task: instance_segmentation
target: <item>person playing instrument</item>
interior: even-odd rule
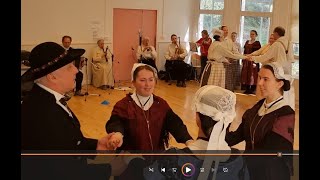
[[[156,82],[156,74],[155,69],[148,65],[140,63],[135,63],[131,72],[132,77],[131,79],[135,90],[133,94],[128,94],[121,100],[116,103],[114,107],[110,118],[106,124],[106,131],[109,133],[116,132],[112,139],[120,150],[164,150],[168,143],[169,133],[171,133],[178,143],[184,143],[188,145],[194,141],[188,132],[187,128],[180,117],[176,114],[173,111],[166,101],[160,97],[153,94],[154,89]]]
[[[212,41],[212,39],[210,38],[207,30],[204,30],[201,32],[202,38],[199,39],[196,43],[199,47],[200,45],[200,50],[201,54],[200,59],[201,57],[201,71],[200,75],[202,74],[205,67],[208,59],[207,58],[209,46],[211,45]]]
[[[98,87],[104,90],[108,88],[114,89],[114,82],[112,66],[111,54],[104,50],[104,39],[100,39],[96,42],[98,46],[93,49],[92,60],[92,69],[93,77],[92,82],[93,86]]]
[[[142,44],[138,46],[136,55],[139,62],[150,65],[151,66],[156,69],[157,73],[158,71],[156,64],[157,53],[154,47],[155,46],[150,45],[150,41],[149,37],[143,37],[142,42]]]
[[[187,51],[180,43],[180,37],[179,39],[179,43],[178,40],[177,35],[173,34],[172,33],[171,38],[172,43],[168,45],[167,52],[166,50],[165,57],[166,60],[165,67],[167,74],[166,81],[168,81],[169,77],[169,75],[173,75],[173,71],[177,72],[176,73],[177,84],[175,84],[179,87],[186,87],[185,81],[187,73],[187,65],[184,61],[184,60],[187,55]]]
[[[76,68],[77,66],[78,72],[76,75],[76,84],[75,91],[74,95],[77,96],[84,96],[84,93],[81,92],[82,87],[83,75],[83,74],[81,70],[83,66],[83,62],[81,62],[81,58],[79,57],[74,61]],[[69,36],[66,35],[62,37],[62,44],[64,48],[64,49],[68,50],[73,49],[71,46],[72,38]]]

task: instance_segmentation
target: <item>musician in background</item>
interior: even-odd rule
[[[77,96],[84,96],[84,93],[81,92],[82,87],[83,75],[82,71],[81,70],[83,66],[83,61],[82,63],[79,56],[76,60],[75,58],[74,64],[78,70],[78,73],[76,75],[76,80],[75,78],[76,84],[74,95]],[[63,47],[65,50],[69,50],[74,49],[70,46],[73,39],[69,36],[66,35],[62,37],[62,43]],[[66,100],[71,98],[71,96],[67,93],[65,96],[67,97]]]
[[[196,42],[197,46],[200,46],[200,50],[201,54],[200,59],[201,57],[201,69],[200,78],[206,65],[208,58],[207,60],[208,50],[212,42],[212,39],[210,38],[207,30],[202,30],[201,34],[202,36],[202,38],[201,38]]]
[[[150,41],[149,37],[144,37],[142,40],[142,44],[138,46],[136,54],[138,61],[142,63],[147,64],[155,68],[158,74],[158,68],[157,70],[156,63],[157,53],[154,47],[155,46],[149,45]]]
[[[180,39],[178,43],[178,40],[177,35],[173,34],[172,33],[171,38],[172,43],[168,45],[167,52],[166,50],[165,57],[166,60],[165,67],[167,74],[166,81],[167,83],[169,76],[169,72],[172,76],[174,71],[175,72],[175,76],[177,80],[177,87],[186,87],[185,81],[186,77],[187,69],[187,65],[184,61],[184,60],[187,55],[187,51],[180,43]]]
[[[112,62],[111,53],[108,53],[108,50],[104,48],[104,39],[100,39],[96,42],[98,46],[93,49],[92,60],[92,72],[93,76],[92,81],[93,86],[97,87],[101,89],[105,90],[109,88],[114,89],[114,81],[112,69]]]

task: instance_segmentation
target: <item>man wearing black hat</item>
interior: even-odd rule
[[[34,85],[32,89],[25,97],[21,105],[21,151],[32,150],[39,152],[39,150],[61,152],[66,150],[70,153],[80,152],[82,150],[113,150],[110,140],[112,133],[98,140],[84,137],[80,129],[80,124],[74,113],[68,108],[67,104],[63,99],[63,95],[74,88],[76,75],[78,71],[72,62],[77,58],[84,54],[85,49],[73,49],[66,51],[63,47],[56,43],[52,42],[46,42],[36,46],[31,52],[29,57],[30,69],[21,76],[23,82],[35,81]],[[60,173],[64,177],[68,177],[69,171],[80,171],[77,173],[79,177],[85,177],[90,174],[88,170],[86,160],[82,157],[75,161],[76,157],[69,157],[75,159],[66,161],[51,161],[45,165],[39,165],[34,169],[47,167],[54,168],[49,172],[53,174]],[[96,175],[108,176],[107,173],[111,171],[109,165],[102,168],[90,168],[92,173],[97,173]],[[25,160],[22,164],[22,168],[29,168],[30,164],[27,165]],[[34,161],[30,161],[31,165],[34,166]],[[62,179],[57,175],[54,176],[58,179]],[[57,160],[58,158],[51,157],[51,159]],[[31,172],[24,171],[30,175]],[[44,170],[40,169],[37,172]]]

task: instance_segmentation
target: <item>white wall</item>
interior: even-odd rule
[[[22,22],[21,27],[21,41],[22,45],[34,46],[40,42],[49,41],[61,42],[61,37],[67,34],[73,36],[73,44],[91,43],[95,44],[96,40],[93,36],[94,27],[99,29],[99,36],[105,38],[105,42],[112,44],[113,24],[113,8],[142,9],[146,9],[157,10],[157,15],[158,21],[157,26],[157,42],[170,42],[170,35],[174,33],[181,37],[181,40],[185,42],[196,40],[195,33],[197,33],[197,26],[199,1],[195,0],[96,0],[92,1],[88,0],[29,0],[22,0],[21,13]],[[272,18],[271,31],[276,26],[280,25],[291,32],[291,25],[295,25],[295,29],[298,22],[298,18],[292,19],[290,15],[298,17],[298,0],[274,0],[274,13]],[[231,31],[239,32],[239,17],[240,11],[239,9],[241,0],[225,0],[225,10],[223,14],[223,24],[228,25]],[[296,13],[292,13],[292,9],[295,9]],[[296,33],[292,39],[297,38]]]
[[[157,10],[158,16],[157,40],[160,41],[162,40],[169,41],[172,33],[178,34],[182,37],[189,37],[188,30],[193,22],[192,21],[194,4],[195,0],[96,0],[92,1],[88,0],[54,0],[22,0],[21,16],[22,20],[21,39],[22,45],[37,44],[41,42],[50,40],[60,42],[63,35],[68,34],[74,38],[73,43],[95,43],[95,40],[92,35],[93,25],[99,24],[101,34],[100,36],[105,37],[107,41],[112,43],[113,19],[113,8],[138,9],[146,9]],[[187,38],[183,40],[188,40]]]
[[[170,36],[174,33],[181,37],[181,43],[187,46],[186,42],[196,40],[197,26],[199,7],[199,1],[195,0],[93,0],[34,0],[21,0],[21,15],[22,20],[21,25],[21,49],[30,50],[36,45],[42,42],[49,41],[60,43],[62,35],[70,35],[73,39],[72,46],[86,49],[85,57],[91,58],[91,50],[96,44],[96,40],[99,36],[105,38],[105,42],[112,51],[113,36],[113,8],[136,9],[144,9],[157,10],[157,41],[156,48],[158,52],[158,60],[157,65],[161,71],[164,69],[164,53],[166,46],[170,41]],[[292,14],[292,1],[299,1],[297,0],[274,0],[274,12],[271,24],[271,31],[276,26],[280,25],[287,29],[291,26],[293,22],[289,15]],[[228,25],[230,31],[234,31],[239,32],[239,24],[240,4],[241,0],[225,0],[225,10],[223,14],[223,24]],[[294,3],[293,9],[297,9],[297,3]],[[94,37],[94,31],[99,33]],[[130,26],[127,31],[131,31]],[[296,20],[294,24],[298,24]],[[189,57],[185,60],[189,61]]]
[[[22,49],[29,50],[41,42],[50,41],[61,43],[61,37],[64,35],[70,35],[73,39],[72,46],[86,48],[86,56],[91,59],[91,49],[95,46],[97,37],[104,37],[106,43],[112,50],[113,18],[113,8],[136,9],[144,9],[157,10],[157,43],[156,48],[158,52],[159,60],[157,64],[160,68],[158,69],[164,69],[163,59],[165,46],[158,43],[166,44],[170,42],[170,36],[174,33],[181,37],[181,42],[188,42],[190,37],[194,32],[192,26],[194,23],[192,17],[194,17],[194,0],[97,0],[93,1],[87,0],[54,0],[22,0],[21,13],[22,20],[21,29],[21,45]],[[98,29],[98,36],[94,37],[93,32]],[[131,30],[129,26],[127,31]],[[43,7],[41,8],[34,8],[36,7]]]
[[[104,14],[105,10],[104,4],[104,0],[95,0],[96,3],[91,3],[94,1],[84,0],[67,0],[69,1],[61,0],[22,0],[21,13],[21,41],[22,45],[32,45],[47,41],[61,42],[61,37],[66,34],[73,36],[73,43],[89,43],[96,42],[92,39],[91,22],[96,21],[104,22]]]

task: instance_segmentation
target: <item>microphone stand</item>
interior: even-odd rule
[[[114,82],[115,85],[115,81],[113,69],[114,55],[108,47],[108,45],[106,49],[111,55],[112,63],[112,74]],[[124,90],[124,91],[127,89],[122,89],[122,87],[120,87],[120,79],[119,81],[117,90]]]
[[[94,96],[102,96],[99,94],[89,94],[88,89],[88,61],[87,63],[88,59],[86,58],[85,58],[86,72],[86,86],[85,99],[86,102],[87,96],[91,96],[89,95]]]
[[[108,51],[111,55],[111,64],[112,66],[110,70],[112,71],[111,75],[112,73],[112,77],[114,82],[113,88],[115,85],[115,81],[113,69],[114,55],[108,47],[107,45],[106,50],[107,53]]]

